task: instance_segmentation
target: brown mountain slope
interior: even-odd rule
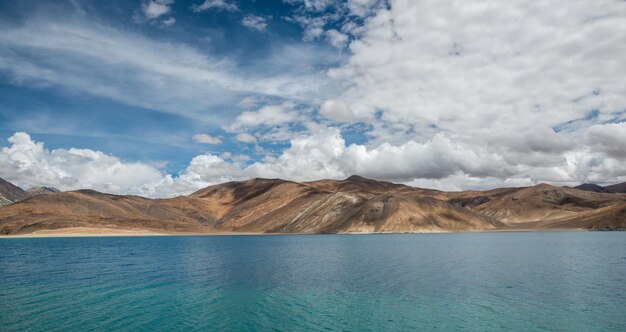
[[[5,179],[0,178],[0,206],[8,205],[9,204],[23,200],[29,197],[28,193],[16,186],[9,182],[4,180]]]
[[[71,227],[116,228],[174,231],[214,231],[211,226],[214,222],[212,212],[204,208],[205,203],[192,198],[161,200],[154,200],[133,196],[122,196],[105,194],[90,190],[49,194],[36,196],[0,209],[0,234],[28,233],[33,231],[45,229],[55,229]]]
[[[27,189],[26,192],[27,193],[29,197],[40,195],[60,192],[59,190],[53,187],[32,187],[34,188]]]
[[[527,227],[529,222],[541,222],[535,226],[550,225],[552,221],[561,220],[560,225],[566,228],[578,228],[578,224],[573,222],[579,219],[595,213],[605,213],[603,208],[619,205],[626,202],[626,195],[598,193],[570,188],[558,187],[545,184],[541,184],[531,187],[503,189],[497,189],[492,191],[475,193],[467,192],[455,194],[451,194],[451,202],[470,208],[474,212],[494,218],[508,224],[526,223]],[[586,228],[595,228],[591,223]]]
[[[309,233],[374,232],[407,232],[461,230],[483,230],[503,226],[498,221],[478,215],[468,210],[431,197],[422,197],[418,194],[423,190],[393,183],[375,181],[354,176],[343,181],[327,180],[303,183],[298,183],[275,179],[257,179],[208,187],[191,195],[191,197],[200,198],[219,206],[219,219],[216,226],[224,230],[242,232]]]
[[[621,183],[604,187],[604,188],[607,192],[614,193],[626,193],[626,182],[622,182],[624,183]]]
[[[582,190],[598,192],[607,193],[626,193],[626,182],[622,182],[624,183],[620,183],[603,187],[596,184],[586,183],[577,186],[573,188]]]
[[[606,193],[607,191],[605,188],[599,185],[590,183],[584,183],[580,185],[574,187],[574,189],[596,192],[601,193]]]
[[[616,229],[623,228],[626,195],[599,193],[544,185],[522,188],[503,188],[486,191],[445,192],[416,188],[354,176],[344,180],[325,180],[301,183],[276,179],[255,179],[210,186],[192,194],[171,199],[149,199],[140,197],[111,195],[88,190],[41,195],[0,208],[0,234],[26,233],[40,230],[73,227],[138,229],[155,231],[216,233],[222,232],[299,233],[409,232],[464,231],[531,228],[559,228]]]

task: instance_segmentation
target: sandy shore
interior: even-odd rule
[[[129,229],[107,228],[75,227],[69,227],[71,228],[66,228],[50,230],[39,230],[31,233],[10,235],[0,235],[0,238],[41,238],[64,237],[100,237],[123,236],[183,236],[206,235],[251,235],[264,234],[262,233],[247,233],[201,232],[165,232],[153,231],[142,229]]]
[[[5,238],[45,238],[68,237],[96,237],[129,236],[200,236],[223,235],[287,235],[310,234],[308,233],[270,233],[248,232],[244,233],[238,232],[163,232],[140,229],[97,228],[83,227],[72,227],[52,230],[39,230],[31,233],[11,235],[0,235],[0,239]],[[512,228],[507,228],[503,229],[481,230],[461,232],[443,231],[428,231],[409,233],[374,233],[364,232],[336,233],[347,235],[386,234],[426,234],[449,233],[480,233],[503,232],[558,232],[562,231],[573,232],[590,231],[586,229],[534,229]]]
[[[71,228],[66,228],[50,230],[39,230],[31,233],[0,236],[0,238],[30,238],[53,237],[87,237],[110,236],[160,236],[171,235],[166,233],[162,233],[139,229],[125,229],[103,228],[77,227],[69,227]]]

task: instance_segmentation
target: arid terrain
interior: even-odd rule
[[[486,191],[447,192],[418,188],[353,176],[344,180],[324,180],[301,183],[277,179],[254,179],[209,186],[190,195],[167,199],[151,199],[135,196],[112,195],[89,190],[59,192],[52,188],[37,188],[25,191],[3,180],[0,195],[5,205],[0,208],[0,234],[7,235],[33,234],[38,235],[70,234],[103,235],[117,234],[121,235],[254,233],[373,233],[440,232],[573,229],[588,230],[626,230],[626,194],[622,193],[551,186],[546,184],[519,188],[502,188]]]

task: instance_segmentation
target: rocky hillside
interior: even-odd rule
[[[21,201],[31,197],[39,195],[59,192],[59,190],[55,188],[51,187],[37,187],[31,188],[26,191],[19,187],[1,178],[0,179],[0,206],[2,206]]]
[[[587,183],[574,187],[576,189],[604,193],[626,193],[626,182],[622,183],[621,183],[603,187],[596,184]]]
[[[29,197],[29,194],[24,191],[24,190],[1,178],[0,179],[0,206],[8,205],[9,204],[23,200]]]
[[[472,192],[450,193],[450,201],[457,205],[465,207],[481,215],[492,217],[506,224],[508,228],[542,229],[547,228],[572,228],[595,229],[605,228],[620,229],[626,229],[626,218],[619,207],[626,203],[626,194],[610,194],[541,184],[531,187],[500,189],[483,192]]]
[[[486,191],[442,192],[352,176],[344,180],[324,180],[301,183],[277,179],[255,179],[221,184],[208,187],[189,195],[170,199],[150,199],[134,196],[111,195],[88,190],[40,195],[0,208],[0,234],[18,234],[44,230],[77,227],[120,229],[139,229],[159,232],[242,233],[361,233],[468,231],[483,231],[507,229],[579,228],[586,229],[626,229],[626,195],[601,193],[544,185],[521,188],[503,188]]]

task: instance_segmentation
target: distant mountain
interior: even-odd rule
[[[37,187],[31,188],[26,191],[19,187],[1,178],[0,179],[0,206],[6,205],[21,201],[31,197],[44,194],[55,193],[59,192],[59,190],[55,188],[51,187]]]
[[[277,179],[255,179],[219,184],[202,189],[190,195],[169,199],[150,199],[134,196],[111,195],[89,190],[38,195],[0,209],[0,234],[18,234],[75,227],[95,229],[128,229],[158,232],[239,233],[362,233],[472,231],[531,229],[626,229],[626,194],[601,193],[551,186],[546,184],[519,188],[502,188],[486,191],[443,192],[353,176],[344,180],[323,180],[301,183]]]
[[[603,229],[626,229],[626,195],[589,192],[578,190],[571,188],[557,187],[545,184],[541,184],[536,186],[510,189],[497,189],[492,191],[484,192],[486,195],[469,194],[472,200],[481,202],[469,208],[474,212],[494,218],[506,224],[508,229],[539,229],[562,228]],[[455,195],[463,197],[468,192],[463,192]],[[591,218],[594,216],[603,216],[596,218]]]
[[[47,187],[43,186],[45,187],[34,187],[27,190],[26,191],[27,194],[31,197],[39,195],[54,193],[60,192],[59,190],[53,187]]]
[[[0,177],[0,206],[8,205],[9,204],[23,200],[29,197],[29,194],[22,189],[5,180]]]
[[[623,182],[623,183],[612,185],[604,187],[604,188],[607,192],[614,193],[626,193],[626,182]]]
[[[588,191],[590,191],[602,193],[626,193],[626,182],[618,184],[603,187],[596,184],[593,184],[587,183],[574,187],[576,189]]]
[[[604,193],[608,192],[605,188],[596,184],[586,183],[585,183],[578,186],[574,187],[574,189],[596,192],[600,193]]]

